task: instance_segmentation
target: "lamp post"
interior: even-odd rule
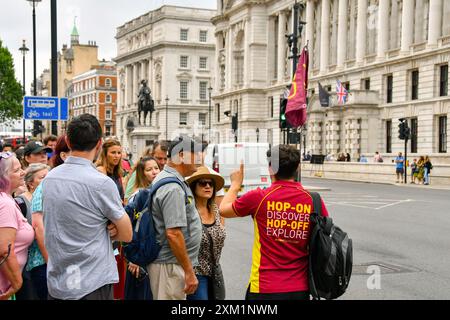
[[[37,96],[37,85],[36,64],[36,20],[35,9],[38,4],[42,0],[25,0],[27,1],[31,4],[33,9],[32,13],[33,29],[33,96]],[[36,130],[40,124],[38,121],[34,120],[33,124],[33,128]]]
[[[208,89],[209,95],[209,113],[208,111],[209,116],[208,137],[208,142],[211,142],[211,96],[212,88],[211,85]]]
[[[23,96],[27,95],[26,94],[25,74],[25,54],[30,50],[26,47],[25,40],[23,40],[23,45],[19,49],[21,52],[23,56]],[[23,142],[25,145],[26,141],[26,129],[25,114],[23,114]]]
[[[167,94],[165,99],[166,103],[166,129],[165,127],[166,131],[165,133],[166,139],[167,142],[168,140],[168,103],[169,99]]]

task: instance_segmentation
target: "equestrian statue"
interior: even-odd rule
[[[154,105],[154,100],[152,99],[151,92],[150,88],[147,85],[147,79],[146,81],[145,79],[141,81],[142,86],[140,89],[138,96],[138,109],[139,121],[139,125],[141,125],[141,113],[143,110],[144,114],[144,119],[143,124],[145,125],[148,112],[150,112],[150,121],[149,125],[151,126],[152,120],[152,114],[155,110]]]

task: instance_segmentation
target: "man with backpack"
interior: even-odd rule
[[[156,259],[147,266],[153,298],[157,300],[185,300],[187,295],[196,292],[198,281],[195,275],[193,267],[198,264],[198,255],[202,233],[201,221],[195,205],[195,201],[192,192],[185,181],[185,177],[191,176],[201,164],[202,144],[187,136],[182,135],[171,142],[168,155],[169,159],[163,170],[158,175],[153,182],[154,187],[159,185],[151,200],[151,215],[153,216],[156,236],[161,248]],[[172,182],[163,184],[164,180]]]
[[[228,218],[246,216],[251,215],[255,223],[255,236],[253,252],[253,260],[249,284],[246,296],[246,300],[310,300],[308,269],[309,265],[309,244],[312,228],[310,218],[314,210],[312,197],[299,182],[295,182],[297,168],[300,162],[300,154],[294,147],[287,145],[280,145],[271,148],[267,153],[272,184],[268,189],[257,189],[248,192],[238,199],[237,196],[243,181],[243,163],[239,171],[231,173],[231,186],[220,205],[221,215]],[[327,210],[322,200],[321,203],[322,216],[328,216]]]

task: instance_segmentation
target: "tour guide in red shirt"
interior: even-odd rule
[[[308,270],[308,245],[312,229],[310,221],[310,215],[313,211],[313,203],[312,198],[299,182],[295,182],[296,172],[300,162],[300,154],[294,147],[287,145],[280,145],[272,148],[267,153],[272,184],[268,189],[258,189],[248,192],[238,199],[237,195],[242,185],[244,167],[242,163],[239,170],[231,173],[231,185],[220,206],[221,216],[229,218],[246,216],[251,215],[254,221],[254,240],[251,273],[246,298],[248,300],[295,299],[309,299]],[[327,216],[328,213],[322,200],[322,214]]]

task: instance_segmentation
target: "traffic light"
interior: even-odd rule
[[[233,131],[237,131],[238,127],[238,117],[237,113],[233,115],[231,121],[232,125],[232,129]]]
[[[288,99],[286,98],[281,98],[280,101],[280,111],[279,124],[279,128],[283,128],[281,129],[288,128],[292,128],[292,127],[286,119],[286,115],[285,115]]]
[[[33,121],[33,127],[32,134],[33,136],[37,136],[39,134],[43,133],[45,129],[43,125],[42,126],[42,121],[38,120],[34,120],[36,121]]]
[[[401,122],[399,124],[399,139],[402,140],[408,140],[410,136],[410,128],[409,128],[406,120],[404,119],[400,119]]]

